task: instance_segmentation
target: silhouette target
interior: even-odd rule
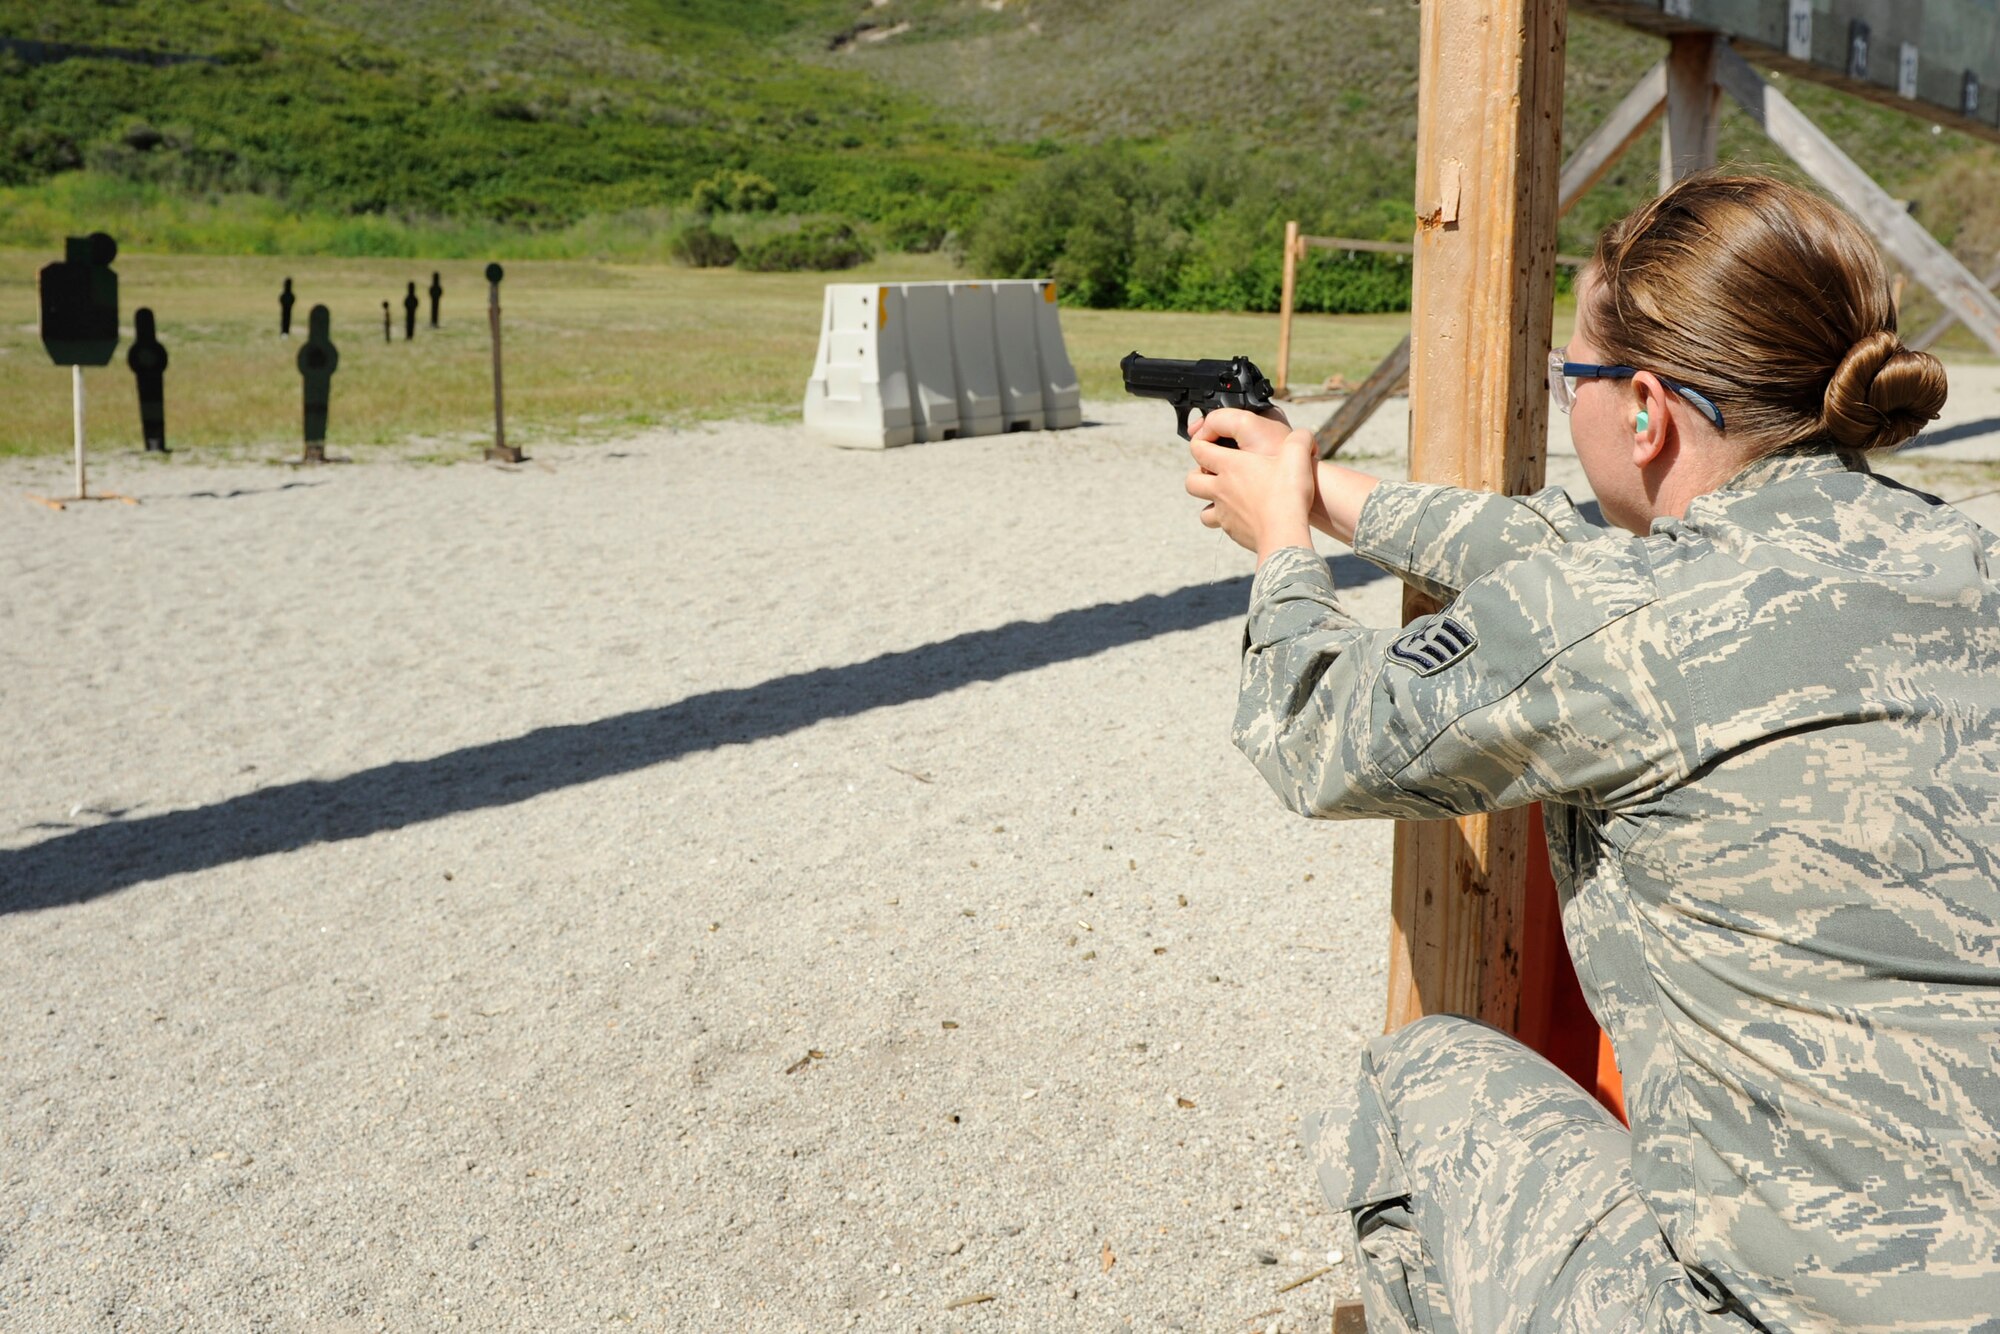
[[[55,364],[69,366],[108,366],[119,340],[117,275],[110,267],[117,254],[116,242],[106,233],[94,233],[87,237],[66,237],[64,260],[44,266],[39,275],[42,341]]]
[[[303,380],[305,445],[307,461],[323,461],[332,377],[338,367],[338,352],[330,337],[330,313],[326,305],[316,305],[310,310],[308,339],[298,354],[297,365]]]
[[[141,307],[134,313],[135,336],[127,355],[127,365],[136,377],[142,434],[147,452],[169,453],[165,437],[164,374],[169,362],[168,352],[157,339],[154,314],[150,308]]]

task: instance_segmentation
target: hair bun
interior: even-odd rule
[[[1823,432],[1842,448],[1860,450],[1893,448],[1908,440],[1939,415],[1948,393],[1944,366],[1928,353],[1908,349],[1894,332],[1879,330],[1864,337],[1850,349],[1832,375],[1825,392],[1822,422]]]

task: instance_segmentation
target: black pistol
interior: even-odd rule
[[[1136,396],[1163,399],[1175,407],[1179,437],[1189,439],[1188,422],[1192,411],[1207,413],[1221,407],[1242,408],[1268,416],[1273,415],[1272,384],[1248,358],[1181,360],[1144,357],[1135,350],[1120,361],[1127,392]],[[1217,443],[1234,447],[1234,441],[1218,439]]]

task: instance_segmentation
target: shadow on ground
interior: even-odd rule
[[[843,666],[821,668],[580,724],[554,726],[424,759],[390,763],[334,779],[306,780],[263,788],[205,806],[92,825],[0,854],[0,912],[14,913],[84,902],[144,882],[327,842],[360,838],[473,810],[519,803],[548,792],[658,765],[692,753],[775,737],[825,721],[941,695],[975,682],[989,681],[1244,615],[1250,580],[1233,577],[1156,595],[1062,612],[1046,620],[1014,622]],[[1355,557],[1334,560],[1338,581],[1353,584],[1385,576]]]
[[[1944,445],[1964,440],[2000,434],[2000,418],[1990,418],[1962,423],[1939,430],[1923,432],[1903,448],[1907,451]]]

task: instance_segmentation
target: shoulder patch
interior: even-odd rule
[[[1438,616],[1396,640],[1388,651],[1390,659],[1425,676],[1440,672],[1466,656],[1478,645],[1473,634],[1449,616]]]

